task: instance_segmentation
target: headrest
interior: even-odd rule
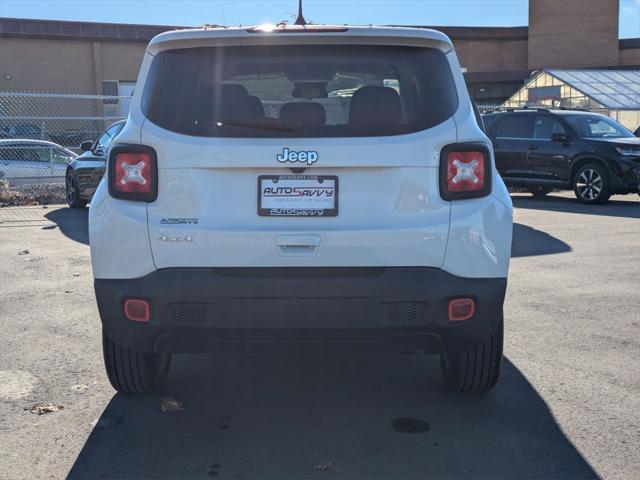
[[[248,90],[243,85],[237,84],[221,84],[220,87],[220,95],[224,97],[225,96],[241,97],[242,96],[249,96]]]
[[[312,102],[290,102],[282,105],[279,116],[280,120],[293,123],[298,123],[305,127],[314,127],[323,126],[326,121],[326,115],[324,107],[320,103]]]
[[[350,105],[349,124],[351,126],[360,129],[364,128],[373,130],[384,129],[388,129],[392,130],[398,127],[401,121],[401,102],[400,97],[396,90],[389,87],[366,86],[360,88],[354,92]]]
[[[264,107],[260,99],[256,96],[250,95],[249,98],[249,105],[248,103],[249,112],[251,112],[252,117],[259,118],[265,118],[265,112]]]
[[[249,120],[264,118],[264,109],[261,102],[258,97],[251,96],[243,85],[235,84],[222,84],[216,94],[219,99],[219,110],[217,118],[227,120]]]

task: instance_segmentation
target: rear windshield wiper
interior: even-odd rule
[[[299,125],[288,122],[284,122],[278,119],[264,118],[266,119],[244,120],[229,120],[221,119],[216,121],[215,124],[218,127],[230,126],[278,131],[293,132],[299,130]]]

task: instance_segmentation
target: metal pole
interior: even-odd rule
[[[298,3],[299,3],[298,8],[298,14],[297,18],[295,22],[295,25],[306,25],[307,23],[303,15],[302,8],[302,0],[299,0]]]

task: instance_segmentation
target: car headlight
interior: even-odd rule
[[[617,146],[615,148],[618,153],[625,156],[640,156],[640,149],[636,148],[622,147]]]

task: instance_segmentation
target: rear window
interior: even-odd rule
[[[457,94],[447,58],[440,50],[427,48],[384,46],[308,46],[208,47],[174,50],[159,53],[153,60],[143,92],[142,109],[149,120],[163,128],[186,135],[213,137],[329,137],[397,135],[426,129],[441,123],[453,115],[457,107]]]

